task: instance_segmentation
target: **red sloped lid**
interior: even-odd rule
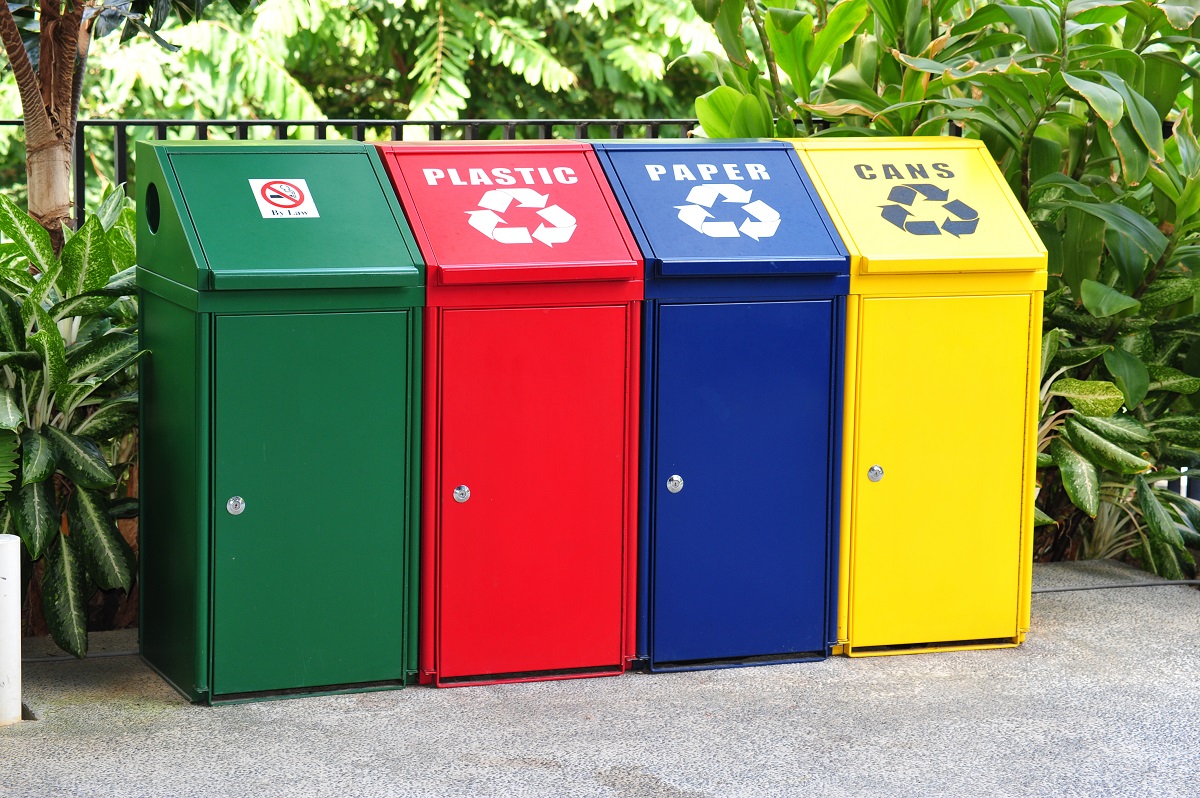
[[[591,148],[576,142],[535,143],[379,144],[380,152],[426,259],[440,284],[466,284],[641,279],[641,265],[636,246]]]

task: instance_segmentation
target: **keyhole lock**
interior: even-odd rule
[[[868,470],[867,474],[868,478],[871,482],[880,482],[884,476],[884,470],[881,466],[876,464],[871,466]]]
[[[678,493],[683,489],[684,481],[682,477],[676,474],[669,477],[666,483],[668,491],[672,493]]]
[[[233,496],[226,502],[226,508],[229,514],[236,516],[242,514],[246,507],[246,502],[241,496]]]
[[[453,497],[456,502],[461,503],[465,503],[471,497],[471,492],[468,486],[464,485],[460,485],[453,489]]]

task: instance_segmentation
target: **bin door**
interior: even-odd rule
[[[401,679],[404,675],[406,475],[409,312],[392,312],[225,316],[215,319],[215,493],[210,510],[214,528],[213,693],[226,694]],[[234,496],[243,497],[244,511],[232,515],[226,504]],[[360,346],[354,342],[378,342],[379,346]]]
[[[852,478],[854,497],[850,637],[853,647],[1010,638],[1016,634],[1023,484],[1031,297],[1027,295],[924,298],[866,298],[862,304],[858,440]],[[871,481],[867,471],[876,464],[883,469],[882,479]]]
[[[617,306],[450,310],[442,312],[441,339],[440,501],[438,678],[621,667],[626,501],[626,448],[629,307]],[[470,489],[470,498],[460,503],[452,495],[459,484]]]
[[[831,301],[661,305],[658,320],[654,486],[651,658],[655,663],[824,652],[831,469],[830,414],[833,309]],[[667,480],[674,474],[683,478],[682,490],[670,492]]]

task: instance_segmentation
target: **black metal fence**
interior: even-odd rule
[[[156,119],[118,120],[91,119],[78,121],[73,159],[73,196],[77,222],[83,223],[88,185],[108,178],[118,185],[130,182],[132,142],[139,139],[230,140],[258,140],[298,138],[321,140],[337,138],[361,141],[524,139],[668,138],[688,136],[697,125],[696,119],[571,119],[426,121],[392,120],[167,120]],[[0,135],[20,129],[23,123],[19,120],[0,120]],[[109,169],[106,178],[101,178],[103,168]]]

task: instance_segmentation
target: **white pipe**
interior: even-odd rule
[[[0,727],[20,722],[22,718],[21,689],[21,624],[20,620],[21,600],[20,552],[21,540],[16,535],[0,534]]]

